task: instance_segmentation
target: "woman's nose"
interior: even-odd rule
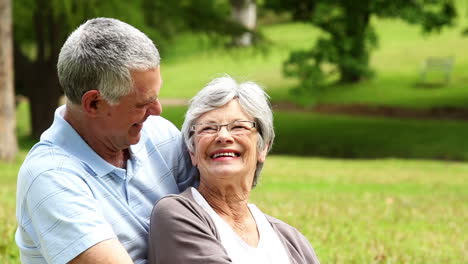
[[[227,126],[221,126],[217,134],[216,139],[219,142],[223,142],[221,143],[228,142],[233,142],[233,139],[231,134]]]

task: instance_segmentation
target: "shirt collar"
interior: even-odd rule
[[[118,168],[107,162],[94,151],[83,139],[69,123],[64,120],[63,116],[66,106],[62,105],[55,111],[53,125],[41,135],[41,141],[48,141],[58,146],[78,159],[93,171],[96,176],[100,177],[108,174]]]

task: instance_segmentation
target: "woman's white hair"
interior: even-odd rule
[[[268,153],[271,149],[275,135],[273,125],[273,115],[268,95],[259,85],[253,82],[247,82],[239,83],[229,76],[223,76],[213,80],[208,84],[194,97],[190,101],[189,107],[185,115],[185,119],[182,127],[182,131],[188,150],[193,153],[195,147],[193,133],[191,130],[191,126],[196,123],[200,116],[212,110],[216,109],[225,105],[232,100],[237,99],[243,111],[254,118],[257,125],[257,129],[259,133],[259,138],[257,148],[258,153],[266,148]],[[263,164],[258,161],[253,183],[255,187]]]
[[[160,61],[159,53],[153,42],[143,33],[134,27],[117,19],[107,18],[96,18],[87,21],[75,30],[67,39],[60,52],[57,65],[59,80],[66,96],[71,102],[76,104],[81,103],[81,98],[84,93],[90,90],[98,90],[105,99],[113,104],[118,103],[120,97],[127,95],[131,90],[133,86],[131,75],[131,70],[147,70],[155,68],[159,65]]]

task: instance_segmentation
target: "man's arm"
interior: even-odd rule
[[[130,264],[134,262],[132,260],[125,249],[118,240],[114,238],[115,239],[109,239],[98,243],[85,251],[69,262],[71,264],[93,264],[97,263],[104,264],[110,263],[115,264]]]

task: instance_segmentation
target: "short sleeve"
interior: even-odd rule
[[[93,245],[104,240],[116,237],[110,225],[106,222],[99,204],[94,198],[90,189],[82,178],[66,171],[45,171],[36,177],[23,197],[21,208],[22,212],[18,232],[23,235],[22,241],[16,241],[27,255],[28,240],[39,249],[48,263],[66,263]]]
[[[159,201],[153,210],[151,219],[149,239],[149,264],[187,263],[200,264],[211,263],[215,264],[232,263],[220,241],[217,238],[216,232],[213,223],[208,220],[208,216],[203,214],[195,204],[187,199],[180,196],[172,196],[164,197]]]

